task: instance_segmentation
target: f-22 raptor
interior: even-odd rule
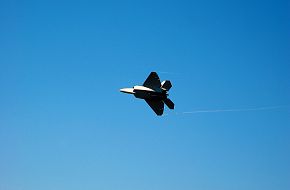
[[[119,90],[124,93],[132,94],[137,98],[144,99],[147,103],[158,116],[162,116],[164,109],[164,102],[170,109],[174,109],[174,103],[167,97],[169,96],[168,92],[172,86],[170,81],[166,80],[161,83],[159,77],[156,72],[151,72],[147,79],[145,81],[142,86],[135,86],[132,88],[123,88]]]

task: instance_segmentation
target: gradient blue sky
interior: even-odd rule
[[[31,1],[1,0],[0,8],[0,190],[119,190],[193,190],[274,190],[290,190],[290,185],[290,46],[290,1],[265,0],[177,1],[51,1]],[[170,97],[177,104],[174,111],[164,110],[168,115],[157,117],[143,101],[118,92],[119,88],[141,84],[152,70],[159,72],[161,79],[170,79],[173,83]],[[209,109],[249,109],[267,106],[285,106],[274,109],[252,111],[182,114],[182,112]]]

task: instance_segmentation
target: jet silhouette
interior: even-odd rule
[[[144,99],[147,103],[158,116],[162,116],[164,109],[164,102],[170,109],[174,109],[174,103],[167,97],[169,96],[168,92],[172,86],[170,81],[166,80],[161,83],[159,77],[156,72],[151,72],[150,74],[143,84],[143,86],[135,86],[132,88],[123,88],[119,90],[124,93],[132,94],[137,98]]]

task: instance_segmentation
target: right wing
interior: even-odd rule
[[[151,100],[145,99],[145,100],[147,103],[153,110],[156,114],[160,116],[161,115],[163,114],[164,106],[164,104],[162,100]]]
[[[159,88],[161,87],[161,83],[159,77],[156,72],[151,72],[150,74],[143,84],[143,86],[153,89]]]

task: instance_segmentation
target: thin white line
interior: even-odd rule
[[[183,114],[187,114],[204,113],[208,113],[225,112],[239,112],[254,111],[271,110],[283,108],[286,108],[290,106],[284,105],[281,106],[275,106],[261,107],[253,108],[237,109],[223,109],[207,110],[200,110],[190,111],[182,112]]]

